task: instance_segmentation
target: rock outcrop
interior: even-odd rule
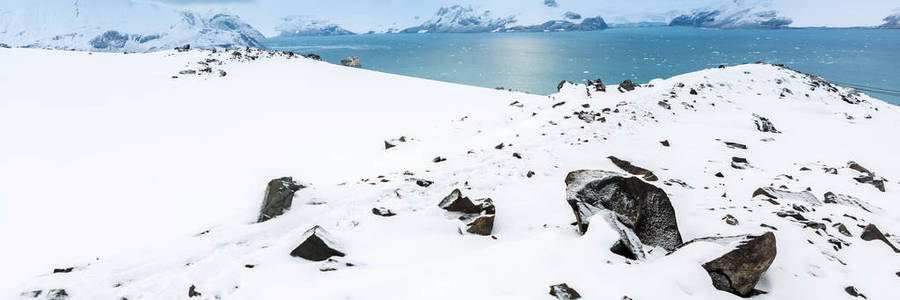
[[[776,257],[777,251],[775,235],[771,232],[760,235],[748,235],[729,237],[718,237],[702,238],[690,241],[684,245],[697,242],[712,242],[733,248],[734,249],[717,258],[702,265],[709,275],[715,288],[743,297],[748,297],[760,293],[755,287],[760,278],[764,274]]]
[[[607,213],[609,223],[620,232],[621,239],[615,248],[626,248],[635,258],[642,259],[651,249],[645,250],[643,246],[660,247],[668,251],[674,250],[682,241],[678,228],[675,213],[665,191],[659,188],[634,177],[626,177],[614,172],[591,170],[582,170],[569,173],[565,180],[567,196],[567,201],[575,213],[578,229],[582,234],[587,231],[591,217],[599,213]]]
[[[439,203],[439,207],[447,211],[460,213],[464,214],[459,218],[465,225],[465,231],[469,233],[486,236],[491,235],[493,227],[496,211],[493,201],[489,198],[480,199],[473,201],[467,197],[463,196],[459,189],[455,189]]]
[[[577,291],[570,287],[566,283],[563,283],[551,286],[550,285],[550,290],[549,294],[555,297],[559,300],[571,300],[580,299],[581,295]]]
[[[869,241],[878,240],[883,242],[887,245],[896,253],[900,253],[900,249],[893,245],[877,227],[873,224],[869,224],[869,225],[865,227],[863,232],[860,237],[865,241]]]
[[[781,133],[775,127],[774,125],[769,119],[753,113],[753,119],[757,129],[762,132]]]
[[[285,210],[290,209],[295,191],[305,188],[305,186],[296,182],[290,177],[282,177],[284,178],[273,179],[268,183],[263,204],[260,210],[260,214],[257,221],[259,223],[264,222],[270,219],[274,218],[283,214]]]
[[[303,242],[296,247],[290,254],[291,256],[298,257],[313,261],[323,261],[331,257],[336,256],[342,257],[345,256],[344,252],[337,249],[337,245],[331,237],[329,233],[319,226],[314,226],[303,234]]]

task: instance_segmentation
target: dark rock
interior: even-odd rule
[[[866,175],[874,176],[874,173],[857,163],[853,161],[849,161],[851,162],[848,162],[848,168],[855,170],[861,173],[868,174]]]
[[[54,275],[56,273],[69,273],[73,271],[74,269],[74,267],[69,267],[67,268],[55,268],[53,271]]]
[[[727,224],[734,226],[739,224],[738,220],[733,216],[729,214],[722,218]]]
[[[243,267],[250,269],[255,268],[255,265],[251,264],[245,264],[245,266]]]
[[[417,179],[416,182],[417,185],[421,187],[428,187],[433,184],[433,181],[422,179]]]
[[[884,235],[874,224],[870,224],[865,227],[863,233],[861,234],[861,238],[866,241],[880,240],[886,244],[896,253],[900,253],[900,249],[894,246]]]
[[[698,95],[698,92],[693,88],[692,87],[689,93],[692,95]]]
[[[303,233],[303,242],[294,249],[290,254],[292,257],[300,257],[308,260],[317,261],[323,261],[331,257],[336,256],[342,257],[346,255],[343,252],[336,249],[335,243],[328,233],[317,225]]]
[[[227,76],[227,72],[223,70],[218,70],[219,75],[220,77],[224,77]]]
[[[191,45],[189,44],[187,44],[181,47],[177,47],[174,49],[178,52],[185,52],[190,50],[191,49]],[[101,46],[100,48],[102,48]]]
[[[767,224],[762,223],[764,224],[760,224],[760,226],[766,228],[774,230],[779,230],[775,227]]]
[[[0,48],[5,48],[7,49],[12,48],[10,46],[4,43],[0,43]]]
[[[594,91],[600,92],[604,92],[606,91],[606,87],[603,83],[601,79],[598,79],[594,80],[589,80],[587,81],[588,87],[593,88]]]
[[[566,102],[564,101],[560,102],[559,102],[553,105],[552,108],[556,108],[560,106],[565,105]]]
[[[716,259],[701,265],[709,274],[715,287],[720,290],[732,293],[739,296],[746,297],[753,295],[755,286],[763,274],[775,259],[777,253],[775,236],[771,231],[759,236],[740,236],[738,244],[735,249]],[[711,238],[722,241],[726,241],[730,238]]]
[[[467,232],[469,233],[486,236],[492,235],[491,234],[495,217],[495,214],[485,214],[477,217],[471,222],[467,224]]]
[[[797,201],[802,201],[807,203],[811,205],[820,205],[821,203],[812,193],[807,191],[799,192],[792,192],[771,187],[762,187],[764,188],[759,188],[752,193],[752,197],[763,196],[768,197],[772,199],[785,199]]]
[[[652,172],[643,168],[635,166],[628,161],[625,161],[612,156],[607,157],[618,167],[627,172],[634,175],[642,176],[644,180],[651,181],[657,181],[658,179]]]
[[[747,169],[752,167],[749,163],[747,159],[739,157],[732,157],[732,161],[731,164],[732,168],[739,169]]]
[[[555,297],[560,300],[572,300],[581,298],[580,294],[575,290],[571,288],[565,283],[561,283],[556,285],[550,286],[550,290],[549,294]]]
[[[831,192],[826,192],[824,195],[824,203],[829,204],[838,204],[848,206],[853,206],[858,207],[866,211],[870,212],[872,211],[868,208],[868,204],[861,200],[855,197],[848,195],[839,194],[835,194]]]
[[[776,215],[783,218],[787,218],[789,217],[801,222],[809,220],[801,214],[795,211],[783,211],[781,212],[777,212]]]
[[[203,296],[201,295],[203,294],[196,290],[196,286],[195,285],[191,285],[189,288],[188,293],[189,298]]]
[[[343,268],[352,267],[356,265],[349,262],[343,262],[339,260],[333,258],[329,258],[318,268],[322,272],[327,272],[336,271]]]
[[[260,210],[260,214],[257,222],[260,223],[276,217],[282,215],[286,209],[290,209],[295,192],[306,187],[304,185],[294,182],[292,177],[282,177],[284,178],[273,179],[268,183],[263,204]]]
[[[385,149],[390,149],[394,147],[396,147],[396,145],[391,143],[387,141],[384,141],[384,145]]]
[[[504,143],[501,143],[496,146],[494,148],[498,150],[502,150],[505,146]]]
[[[842,234],[848,237],[852,237],[852,235],[844,224],[840,223],[835,223],[837,224],[831,225],[834,227]]]
[[[610,213],[608,221],[620,231],[621,241],[639,258],[643,258],[645,254],[642,249],[642,245],[658,246],[670,251],[683,242],[678,228],[675,214],[667,195],[662,189],[634,177],[625,177],[618,173],[592,170],[581,170],[568,173],[566,180],[567,201],[575,214],[579,231],[585,234],[592,216],[599,213]]]
[[[318,61],[322,61],[322,59],[320,55],[310,53],[308,54],[300,55],[305,58],[314,60]]]
[[[755,114],[753,114],[753,119],[757,129],[758,130],[762,132],[781,133],[775,127],[773,123],[768,119],[759,115]]]
[[[197,72],[194,70],[183,70],[179,72],[179,74],[184,75],[195,75]]]
[[[535,174],[535,172],[530,170],[530,171],[527,172],[526,175],[527,178],[532,178]]]
[[[665,141],[660,141],[661,145],[665,147],[670,147],[670,144],[668,140],[663,140]]]
[[[719,172],[715,173],[717,174],[714,174],[714,176],[719,178],[723,178],[725,177],[723,173]]]
[[[362,66],[359,60],[359,56],[352,56],[344,58],[340,61],[342,65],[350,67],[361,68]]]
[[[886,191],[883,178],[877,179],[874,176],[868,175],[858,177],[854,178],[857,182],[864,184],[868,184],[872,185],[880,191],[882,192],[886,192]]]
[[[377,207],[372,209],[372,213],[376,215],[386,217],[395,216],[396,214],[390,210],[386,208],[382,207]]]
[[[671,105],[664,101],[659,101],[658,104],[661,107],[665,109],[669,110],[671,109]]]
[[[727,141],[723,143],[725,143],[727,147],[735,149],[739,149],[746,150],[748,147],[746,145],[738,143],[732,142],[727,142]]]
[[[459,189],[455,189],[439,203],[439,207],[445,210],[453,212],[460,212],[470,214],[480,213],[488,208],[482,204],[477,204],[467,197],[464,197]],[[490,203],[491,207],[492,203]]]
[[[435,157],[432,161],[435,163],[439,163],[447,160],[448,159],[439,156]]]
[[[65,300],[69,298],[69,295],[65,289],[51,289],[47,292],[47,296],[46,299],[49,300]]]
[[[725,69],[726,68],[725,65],[719,65],[718,68],[721,69]]]
[[[637,87],[631,80],[625,79],[620,85],[619,83],[618,90],[621,92],[632,91]]]
[[[669,179],[664,182],[665,185],[670,186],[678,185],[684,188],[690,189],[694,189],[694,187],[683,181],[678,179]]]
[[[511,155],[515,158],[518,159],[522,159],[522,158],[521,154],[520,154],[516,152],[515,152]]]
[[[860,297],[866,299],[867,299],[867,297],[861,293],[853,286],[849,286],[844,289],[846,293],[847,293],[852,296],[856,297]]]

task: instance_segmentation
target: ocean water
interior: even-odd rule
[[[761,61],[785,65],[803,72],[820,75],[831,81],[865,87],[900,91],[900,30],[846,29],[726,30],[674,27],[628,28],[589,32],[449,34],[410,34],[315,37],[276,37],[263,42],[268,48],[321,55],[328,62],[337,63],[346,56],[359,56],[364,68],[391,73],[491,88],[501,87],[541,94],[554,93],[559,80],[581,81],[600,78],[607,84],[616,84],[627,78],[644,83],[656,78],[662,78],[712,67]],[[900,105],[900,93],[868,94]]]

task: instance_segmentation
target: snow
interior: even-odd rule
[[[283,23],[275,27],[276,31],[280,32],[280,36],[322,36],[345,35],[353,35],[354,33],[343,28],[336,24],[323,20],[314,19],[306,16],[290,16],[282,19]]]
[[[879,26],[879,28],[892,29],[900,29],[900,12],[899,12],[888,16],[883,19],[884,23],[883,24]]]
[[[774,225],[779,254],[756,288],[769,292],[755,299],[848,299],[844,287],[853,285],[870,299],[891,299],[900,293],[897,274],[900,258],[881,242],[860,240],[861,226],[874,223],[897,245],[900,226],[900,159],[895,154],[900,142],[893,130],[900,127],[899,108],[862,94],[858,105],[841,100],[852,91],[838,87],[836,93],[813,87],[808,76],[772,65],[756,64],[704,70],[660,80],[623,94],[610,85],[605,92],[587,92],[582,84],[566,84],[559,94],[544,96],[464,86],[343,67],[306,59],[252,52],[260,59],[236,61],[230,53],[202,51],[135,54],[67,52],[30,49],[0,49],[0,91],[0,183],[0,239],[5,241],[2,295],[17,300],[21,292],[65,288],[71,299],[183,299],[192,284],[203,298],[244,299],[549,299],[549,286],[565,282],[587,299],[681,299],[721,299],[735,296],[714,289],[701,265],[729,248],[715,243],[693,243],[673,253],[633,262],[607,251],[620,234],[597,218],[583,237],[571,224],[575,216],[566,201],[565,175],[572,170],[589,169],[622,172],[605,157],[614,155],[654,172],[673,205],[683,239],[763,233]],[[882,209],[869,212],[855,205],[820,204],[803,216],[829,226],[825,234],[774,214],[808,202],[787,196],[777,205],[751,197],[757,188],[770,186],[794,192],[806,191],[821,199],[826,192],[852,196]],[[457,221],[437,204],[456,187],[471,199],[491,198],[497,209],[492,238],[459,233]],[[322,273],[323,264],[288,255],[315,224],[325,228],[354,266]],[[311,186],[296,193],[293,210],[264,223],[254,224],[267,181],[288,175]],[[206,58],[219,58],[227,77],[201,75],[170,77]],[[886,193],[852,179],[860,174],[846,167],[853,160],[886,179]],[[753,122],[753,113],[769,118],[781,133],[759,132]],[[606,122],[587,123],[572,115],[581,111],[602,112]],[[741,170],[730,166],[732,157],[746,157],[753,167]],[[392,218],[373,215],[372,207],[385,207],[398,214]],[[400,136],[410,140],[385,151],[383,142]],[[854,237],[839,235],[831,224],[843,222]],[[662,184],[671,179],[683,180],[695,189]],[[836,251],[829,239],[838,238],[850,244]],[[747,150],[728,148],[722,141],[745,143]],[[435,181],[428,187],[417,186],[411,177]],[[721,220],[728,213],[740,221],[734,227]],[[74,267],[72,273],[50,274],[53,268]],[[836,167],[839,174],[827,174],[822,167]],[[657,104],[666,99],[671,110]],[[448,161],[432,163],[437,155]]]
[[[764,0],[733,0],[726,1],[703,8],[695,9],[689,14],[682,15],[675,18],[670,21],[670,26],[690,26],[729,29],[744,28],[781,28],[790,25],[793,21],[789,18],[780,16],[778,11],[769,9],[771,2]]]
[[[417,26],[408,28],[401,31],[403,33],[446,33],[450,32],[455,33],[492,32],[506,27],[506,26],[516,22],[516,18],[513,16],[494,18],[489,10],[481,11],[469,6],[454,5],[447,7],[443,7],[438,10],[432,18]]]
[[[11,1],[0,3],[0,41],[15,47],[47,48],[69,50],[120,52],[144,52],[168,49],[187,44],[202,48],[224,47],[229,48],[252,46],[259,47],[264,36],[238,17],[224,12],[211,11],[203,13],[173,8],[160,4],[129,0],[43,0],[39,1]]]

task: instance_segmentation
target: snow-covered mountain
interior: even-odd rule
[[[249,46],[261,47],[259,42],[265,36],[236,16],[221,12],[197,13],[192,11],[172,8],[161,4],[129,0],[44,0],[38,1],[11,1],[0,4],[0,42],[14,46],[118,52],[143,52],[169,49],[186,44],[203,48],[221,47],[230,48]]]
[[[880,25],[879,28],[888,29],[900,29],[900,13],[895,13],[895,14],[888,16],[883,19],[884,23],[884,24]]]
[[[343,67],[275,51],[199,51],[134,54],[0,49],[0,141],[0,187],[3,284],[31,279],[0,294],[5,299],[554,299],[673,299],[758,299],[895,299],[900,293],[900,203],[899,108],[815,76],[764,63],[708,69],[641,84],[559,83],[557,93],[546,96],[466,86]],[[228,76],[201,72],[170,78],[186,67],[227,71]]]
[[[778,11],[767,9],[769,1],[743,0],[733,0],[708,7],[694,10],[689,14],[683,14],[671,20],[669,26],[685,26],[715,28],[729,29],[780,28],[786,27],[792,23],[792,19],[779,15]]]
[[[347,30],[336,24],[324,20],[320,20],[304,16],[290,16],[282,19],[282,23],[275,28],[276,31],[280,32],[279,36],[325,36],[348,35],[355,35],[356,33]]]
[[[542,24],[527,26],[517,26],[499,30],[505,32],[543,32],[566,31],[592,31],[601,30],[609,28],[602,17],[594,17],[592,18],[585,18],[579,23],[575,23],[565,20],[552,20]]]
[[[407,28],[401,31],[403,33],[460,33],[491,32],[506,28],[507,26],[516,22],[515,16],[501,17],[494,17],[489,10],[481,11],[477,10],[470,6],[453,5],[453,6],[440,8],[431,19],[418,26]]]

